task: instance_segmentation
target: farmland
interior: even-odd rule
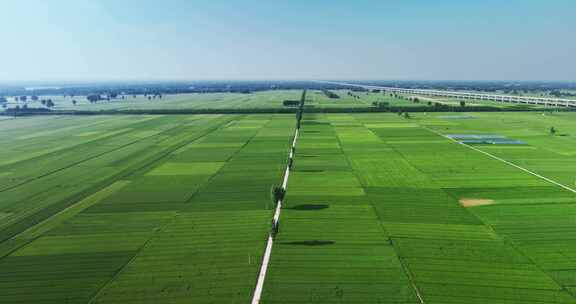
[[[16,97],[6,98],[7,102],[0,109],[0,114],[10,114],[16,110],[23,113],[64,114],[82,113],[87,114],[238,114],[293,112],[294,108],[283,103],[287,101],[298,101],[302,90],[283,90],[279,89],[243,93],[215,92],[141,95],[121,94],[112,96],[104,94],[91,96],[99,96],[100,100],[90,101],[86,95],[52,95],[28,97],[23,101]],[[465,100],[443,97],[432,97],[404,94],[394,94],[378,92],[338,89],[336,90],[309,90],[306,108],[309,112],[361,112],[434,111],[466,111],[467,106],[472,111],[550,110],[554,108],[538,105],[498,102],[487,100],[469,99]],[[332,97],[326,96],[325,91],[334,94]],[[50,107],[46,106],[47,100],[54,104]]]
[[[246,302],[251,294],[271,215],[270,187],[279,181],[284,168],[294,122],[293,117],[268,115],[214,116],[127,116],[83,118],[61,117],[26,118],[2,122],[2,145],[11,147],[2,151],[1,216],[0,302],[57,303],[93,303],[160,301],[182,302],[230,299],[235,302]]]
[[[304,113],[284,201],[260,303],[576,303],[576,274],[574,224],[576,216],[575,164],[576,130],[573,113],[510,112],[506,113],[414,113],[407,117],[389,113]],[[270,189],[281,182],[296,125],[294,114],[230,114],[222,115],[121,115],[20,117],[0,119],[0,303],[249,303],[253,295],[274,209]],[[341,98],[328,98],[322,91],[309,91],[305,107],[367,107],[379,99],[392,97],[370,93],[359,99],[337,90]],[[263,98],[254,104],[300,98],[301,91],[253,93]],[[233,107],[238,96],[222,94],[222,107]]]
[[[568,114],[550,116],[510,113],[498,115],[484,113],[468,120],[421,114],[409,120],[392,115],[357,114],[309,115],[304,118],[293,175],[289,184],[283,220],[272,255],[270,274],[264,292],[267,303],[574,303],[574,297],[573,228],[576,195],[572,192],[444,137],[435,132],[466,133],[471,134],[499,132],[523,140],[525,144],[517,146],[479,145],[478,148],[572,186],[574,167],[569,158],[574,152],[574,127],[570,126]],[[562,126],[566,136],[552,136],[547,133],[550,124]]]
[[[283,100],[298,99],[301,90],[279,90],[277,91],[270,91],[258,92],[250,94],[232,93],[206,93],[184,94],[163,95],[162,98],[150,97],[142,95],[125,95],[119,96],[110,100],[103,100],[96,103],[90,103],[85,96],[66,97],[60,96],[46,96],[45,99],[51,99],[55,102],[54,110],[79,110],[90,111],[113,110],[141,110],[158,109],[162,110],[169,109],[175,110],[208,109],[219,109],[223,108],[232,109],[244,108],[242,109],[277,108],[282,107]],[[28,107],[42,107],[40,102],[29,102]],[[13,100],[9,106],[17,105]],[[74,99],[77,103],[73,104]]]

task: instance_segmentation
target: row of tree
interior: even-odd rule
[[[322,90],[322,91],[328,98],[333,99],[339,99],[340,97],[339,95],[331,91],[327,90]]]

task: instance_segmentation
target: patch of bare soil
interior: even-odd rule
[[[491,205],[496,203],[493,200],[489,199],[475,199],[465,198],[461,198],[459,201],[459,202],[462,206],[467,208],[470,207],[482,206],[487,205]]]

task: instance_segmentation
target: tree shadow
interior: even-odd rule
[[[329,205],[325,204],[304,204],[300,205],[297,205],[293,207],[289,208],[289,209],[293,210],[302,211],[310,211],[321,210],[329,208]]]

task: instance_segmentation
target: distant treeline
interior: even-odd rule
[[[234,93],[247,94],[260,91],[275,90],[302,90],[307,88],[312,90],[335,89],[342,89],[346,86],[319,83],[307,81],[194,81],[190,82],[168,82],[146,83],[106,83],[86,84],[80,85],[76,84],[53,86],[49,88],[36,88],[33,90],[28,89],[23,86],[0,87],[3,96],[15,97],[16,96],[30,96],[55,95],[72,97],[79,96],[101,96],[106,99],[111,96],[136,95],[158,96],[172,94],[195,93]]]
[[[44,108],[12,109],[8,109],[4,112],[0,112],[0,115],[18,116],[39,115],[168,115],[172,114],[176,115],[207,114],[263,114],[286,113],[296,113],[300,111],[303,105],[299,107],[283,108],[238,109],[169,109],[113,110],[88,111],[80,110],[52,110]],[[430,107],[424,106],[419,106],[403,107],[399,106],[377,107],[324,108],[306,107],[306,113],[396,113],[400,112],[404,113],[409,112],[507,112],[530,111],[542,112],[544,109],[539,109],[523,107],[518,107],[502,108],[487,106],[450,106],[446,105]],[[554,110],[561,111],[576,111],[574,108],[563,108]]]
[[[340,97],[340,96],[333,92],[325,89],[321,91],[324,92],[322,93],[328,97],[328,98],[335,99],[339,99]]]
[[[301,101],[297,100],[285,100],[284,102],[283,100],[283,105],[289,107],[295,107],[300,105]]]
[[[43,96],[47,95],[72,96],[79,96],[98,95],[102,96],[143,95],[150,95],[154,96],[171,94],[192,93],[214,93],[223,92],[244,94],[261,91],[272,90],[300,90],[304,89],[315,90],[334,90],[347,89],[358,92],[366,91],[365,89],[338,84],[307,81],[177,81],[173,82],[119,82],[74,84],[51,84],[29,88],[23,85],[0,85],[1,96],[10,97]],[[346,83],[354,83],[368,85],[422,89],[455,90],[453,91],[466,90],[492,92],[500,92],[511,94],[545,93],[549,95],[559,97],[576,96],[576,83],[560,82],[515,82],[493,81],[356,81],[342,81]]]

